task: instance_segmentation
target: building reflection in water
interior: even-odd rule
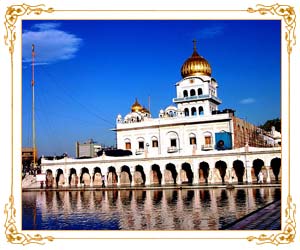
[[[23,229],[35,229],[39,230],[46,229],[53,229],[76,230],[80,229],[89,230],[113,229],[130,230],[216,230],[273,201],[280,199],[281,193],[280,188],[271,188],[217,189],[176,189],[154,190],[116,190],[104,191],[100,190],[78,191],[61,191],[23,192],[23,214],[22,218],[23,222]],[[32,216],[35,211],[36,217],[33,221]]]

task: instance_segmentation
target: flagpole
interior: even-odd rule
[[[31,81],[32,87],[32,132],[33,150],[33,164],[34,170],[36,167],[36,146],[35,129],[35,101],[34,84],[35,86],[34,77],[34,56],[35,58],[34,44],[32,44],[32,83]]]

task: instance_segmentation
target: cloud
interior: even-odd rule
[[[223,25],[216,25],[208,27],[207,27],[198,31],[198,33],[197,31],[198,37],[205,38],[214,38],[223,34],[225,30],[225,26]]]
[[[60,23],[53,22],[49,22],[47,23],[38,23],[32,26],[32,29],[42,30],[46,30],[57,29],[59,26],[60,28]]]
[[[255,99],[250,97],[251,98],[246,98],[241,100],[240,103],[243,104],[250,104],[255,102]]]
[[[22,57],[24,62],[31,62],[31,47],[33,43],[35,46],[35,59],[37,64],[46,64],[52,63],[63,60],[68,60],[74,58],[82,42],[82,39],[73,34],[71,34],[59,29],[60,23],[43,23],[35,24],[32,28],[32,30],[27,30],[23,32],[22,36],[23,46],[22,48],[23,52]]]

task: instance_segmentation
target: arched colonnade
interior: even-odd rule
[[[151,164],[147,162],[144,164],[126,164],[119,166],[112,165],[106,166],[99,164],[95,164],[88,166],[69,165],[62,167],[57,166],[49,167],[45,167],[46,181],[46,187],[72,186],[85,187],[93,186],[97,187],[102,185],[102,177],[104,174],[105,186],[127,186],[172,185],[190,184],[191,185],[205,184],[234,183],[256,183],[258,180],[258,174],[262,171],[264,178],[264,182],[279,181],[280,177],[281,159],[276,157],[267,162],[259,158],[245,164],[243,160],[237,159],[229,163],[223,160],[218,160],[214,162],[193,160],[192,162],[185,161],[181,162],[176,161],[164,162],[159,162]]]

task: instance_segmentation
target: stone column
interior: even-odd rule
[[[208,183],[213,184],[214,184],[214,172],[217,170],[213,164],[213,167],[211,168],[209,168],[208,181]]]
[[[181,185],[182,183],[180,173],[181,175],[180,169],[181,171],[180,166],[178,168],[176,165],[175,169],[177,172],[176,184],[177,184]]]
[[[165,167],[162,167],[160,170],[162,175],[161,180],[161,185],[165,185],[165,175],[164,177],[165,173]]]
[[[247,180],[246,179],[247,183],[252,183],[252,179],[251,166],[246,166],[246,172],[247,170],[246,174]],[[247,162],[246,163],[247,165]]]
[[[53,187],[57,187],[56,179],[57,175],[56,172],[52,174],[53,179],[52,186]]]
[[[144,171],[145,177],[145,185],[148,186],[150,185],[150,174],[151,168],[149,168],[145,167]],[[149,169],[149,171],[146,170]]]
[[[197,163],[194,163],[193,166],[193,171],[194,169],[193,174],[193,184],[197,184],[195,185],[199,184],[199,169]]]
[[[90,174],[90,187],[93,187],[93,178]]]
[[[232,168],[228,168],[229,177],[228,182],[230,185],[232,182]]]
[[[135,171],[132,171],[130,172],[132,176],[131,186],[135,186],[135,180],[134,179]]]
[[[269,183],[271,182],[270,171],[270,166],[266,166],[267,173],[266,182]]]
[[[69,187],[69,180],[67,172],[67,170],[64,174],[64,182],[65,182],[63,186],[65,187]]]
[[[118,178],[117,182],[117,186],[120,187],[121,185],[120,181],[121,179],[121,172],[119,171],[120,172],[116,172]],[[107,174],[107,176],[108,176],[108,175]]]

